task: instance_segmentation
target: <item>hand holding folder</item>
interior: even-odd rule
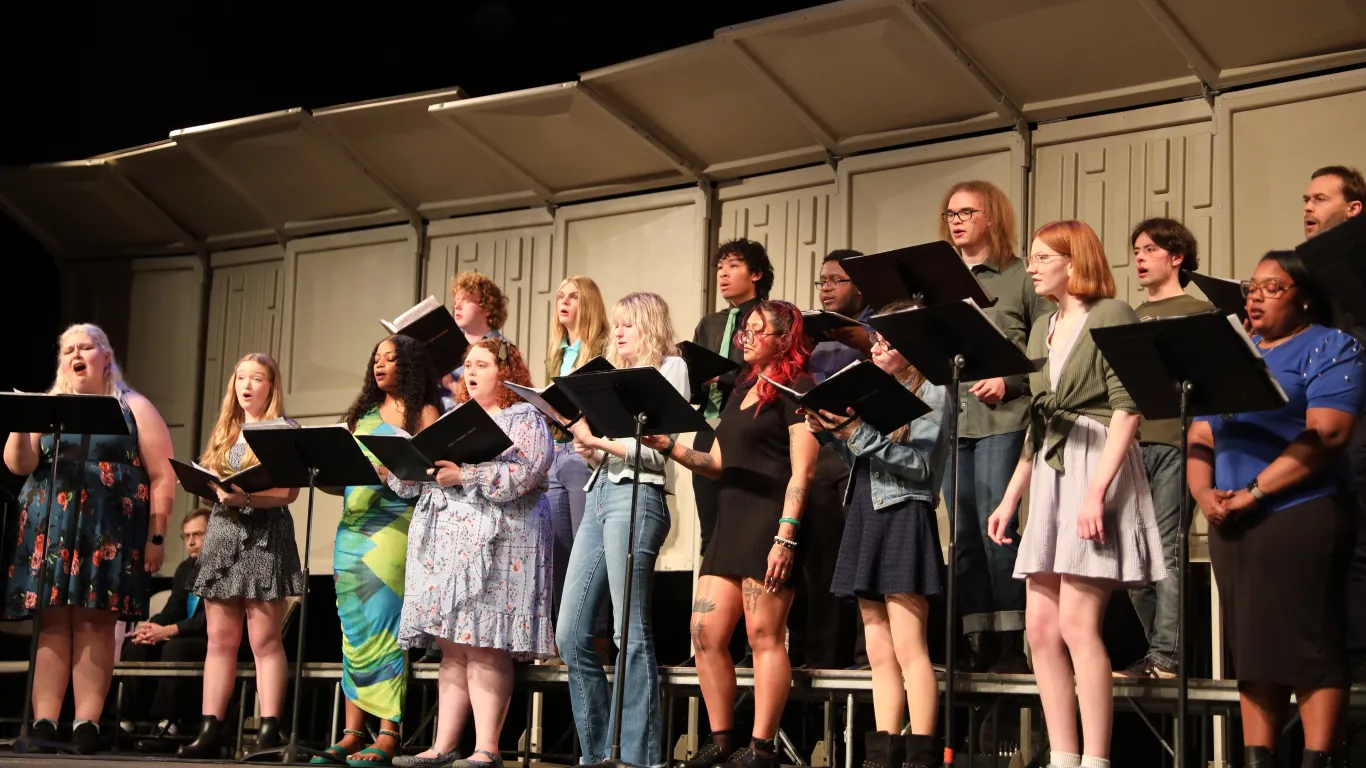
[[[811,414],[825,411],[838,416],[847,415],[850,410],[884,436],[930,411],[930,407],[908,390],[893,376],[883,371],[870,361],[862,361],[850,365],[803,393],[776,382],[765,376],[760,377],[777,389],[784,398]]]
[[[258,464],[226,477],[221,477],[216,473],[201,466],[194,462],[187,464],[172,458],[170,464],[181,486],[188,492],[213,504],[220,500],[216,488],[220,488],[225,491],[239,490],[246,493],[258,493],[275,487],[264,465]]]
[[[433,295],[401,314],[391,322],[380,319],[380,323],[390,334],[407,336],[421,342],[426,349],[437,372],[449,372],[460,366],[469,345],[463,333],[455,323],[452,315]]]
[[[432,480],[439,462],[447,462],[454,465],[479,463],[492,460],[512,445],[511,439],[476,401],[470,400],[447,413],[411,438],[404,435],[357,435],[356,439],[368,448],[387,470],[402,480],[416,482]]]

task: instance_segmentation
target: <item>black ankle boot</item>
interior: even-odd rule
[[[253,751],[259,751],[277,748],[283,745],[284,739],[281,734],[277,717],[263,717],[259,719],[258,732]]]
[[[905,748],[904,741],[900,735],[883,732],[867,732],[865,736],[865,753],[863,768],[901,768],[905,760]]]
[[[221,759],[221,749],[220,741],[223,729],[223,722],[214,716],[204,715],[202,721],[198,736],[192,743],[180,747],[177,751],[177,757],[181,759]]]
[[[101,749],[101,739],[98,727],[94,722],[84,722],[73,728],[71,745],[77,755],[96,755]]]
[[[1330,753],[1315,750],[1305,749],[1302,754],[1301,768],[1329,768],[1331,764],[1330,761]]]
[[[1259,746],[1245,746],[1244,753],[1244,768],[1275,768],[1276,764],[1275,756],[1271,749]]]
[[[29,738],[34,742],[42,742],[42,744],[36,743],[29,743],[26,754],[52,754],[58,752],[54,746],[46,745],[59,743],[59,734],[54,722],[46,720],[36,720],[29,730]]]
[[[679,761],[674,764],[675,768],[713,768],[735,757],[743,750],[743,746],[735,735],[733,731],[712,732],[705,743],[701,747],[697,755],[686,761]]]
[[[1028,675],[1031,671],[1025,651],[1024,644],[1023,630],[1013,630],[994,633],[997,637],[998,647],[998,654],[993,664],[989,667],[988,671],[997,674],[1005,674]]]
[[[754,739],[748,748],[742,751],[723,764],[724,768],[779,768],[780,764],[776,749],[776,743],[772,740],[764,740]]]
[[[936,740],[933,736],[908,734],[901,737],[904,744],[905,760],[903,764],[904,768],[938,768],[941,764],[942,753],[937,749]]]

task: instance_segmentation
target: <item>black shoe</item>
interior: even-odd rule
[[[36,722],[29,728],[29,737],[31,741],[25,754],[53,754],[58,751],[56,747],[44,745],[59,743],[59,736],[56,726],[49,721],[41,720]]]
[[[942,753],[937,749],[936,740],[933,736],[908,734],[901,737],[904,741],[905,757],[904,768],[937,768],[942,765],[941,761]]]
[[[981,632],[973,632],[960,636],[957,650],[956,669],[961,672],[978,673],[986,671],[995,660],[995,633]]]
[[[434,646],[427,649],[426,651],[419,661],[419,663],[440,663],[443,655],[441,648],[438,646]]]
[[[213,760],[220,759],[222,755],[222,748],[220,744],[224,724],[217,717],[205,715],[202,719],[201,726],[197,738],[189,744],[180,747],[177,751],[177,757],[181,759],[206,759]]]
[[[865,753],[863,768],[901,768],[905,760],[905,745],[904,740],[900,735],[883,732],[867,732],[865,736]]]
[[[1302,754],[1301,768],[1329,768],[1331,764],[1330,761],[1330,753],[1315,750],[1305,749]]]
[[[1028,675],[1032,673],[1024,648],[1024,635],[1023,630],[1015,630],[995,633],[998,644],[998,653],[995,662],[989,667],[988,671],[995,674]]]
[[[1259,746],[1245,746],[1244,753],[1244,768],[1275,768],[1276,764],[1275,756],[1271,749]]]
[[[169,754],[175,751],[176,745],[170,738],[171,724],[167,722],[155,727],[148,737],[138,739],[134,742],[133,749],[136,752],[150,754]]]
[[[780,768],[780,762],[774,747],[774,742],[769,741],[765,744],[755,740],[751,746],[722,764],[722,768]]]
[[[674,768],[713,768],[738,756],[744,749],[732,732],[713,732],[701,747],[697,755],[686,761],[679,761],[674,763]]]
[[[84,722],[74,728],[72,734],[72,748],[78,755],[94,755],[101,751],[101,741],[98,726],[92,722]]]
[[[258,731],[253,750],[257,752],[277,748],[284,744],[285,740],[281,734],[277,717],[262,717],[259,722]]]

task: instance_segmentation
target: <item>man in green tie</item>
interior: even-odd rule
[[[714,260],[718,293],[728,303],[728,308],[705,316],[697,325],[693,339],[695,343],[743,365],[743,351],[734,341],[735,332],[742,327],[744,318],[759,300],[767,298],[774,281],[772,265],[763,245],[751,240],[739,239],[724,243],[718,248]],[[703,407],[703,414],[714,429],[739,374],[735,371],[725,375],[693,392],[693,401]],[[717,491],[714,483],[694,473],[693,485],[701,533],[701,553],[705,552],[711,537],[717,514]],[[715,434],[711,429],[697,432],[693,449],[705,453],[710,451]]]

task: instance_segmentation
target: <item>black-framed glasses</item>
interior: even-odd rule
[[[828,285],[833,288],[837,288],[844,284],[854,282],[850,279],[846,278],[827,277],[815,280],[813,284],[818,289],[826,287]]]
[[[974,215],[985,212],[979,209],[966,208],[957,211],[951,210],[946,210],[941,213],[941,218],[945,223],[960,222],[965,222],[971,220]]]
[[[753,344],[759,336],[775,336],[782,335],[777,333],[756,331],[752,329],[743,329],[736,332],[734,338],[734,342],[739,346],[749,346]]]
[[[1248,280],[1239,282],[1241,293],[1246,299],[1254,292],[1259,292],[1265,298],[1277,299],[1291,288],[1295,287],[1295,283],[1282,281],[1277,278],[1271,278],[1259,282]]]

